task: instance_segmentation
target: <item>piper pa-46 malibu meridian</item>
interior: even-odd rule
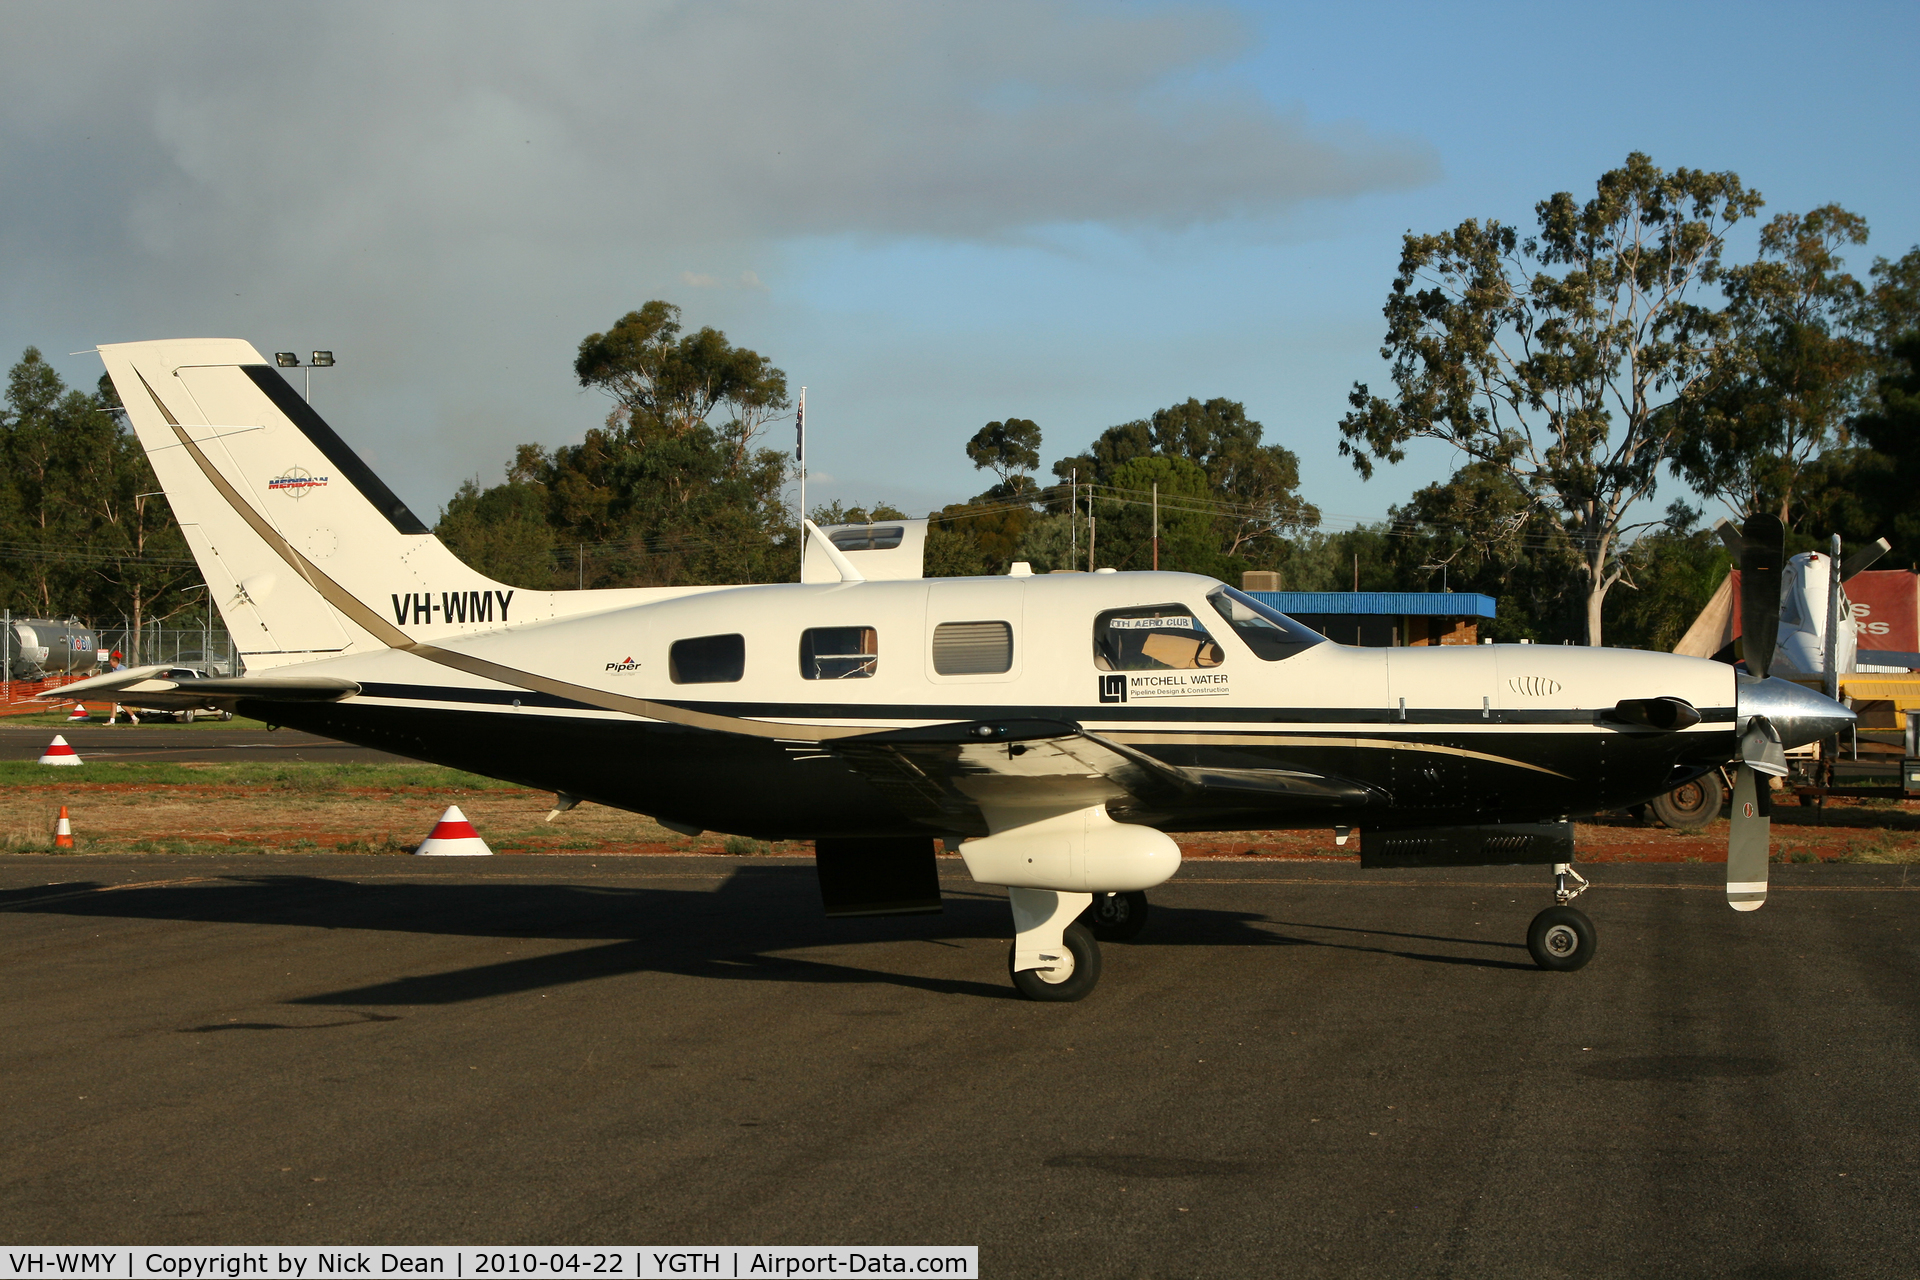
[[[1358,827],[1365,867],[1537,864],[1552,867],[1557,903],[1534,919],[1529,948],[1544,968],[1577,969],[1593,954],[1593,924],[1577,909],[1571,817],[1641,802],[1729,761],[1740,761],[1727,895],[1735,910],[1756,909],[1767,893],[1767,794],[1754,775],[1783,773],[1782,749],[1840,731],[1852,714],[1819,694],[1714,662],[1649,652],[1533,646],[1366,649],[1337,644],[1215,579],[1167,571],[923,580],[920,522],[808,532],[803,583],[549,592],[494,583],[457,560],[246,341],[177,340],[103,346],[99,351],[246,665],[246,676],[174,684],[152,667],[118,672],[60,690],[152,706],[218,708],[466,770],[650,816],[673,828],[815,841],[820,889],[830,915],[938,911],[936,841],[956,846],[974,880],[1008,887],[1015,927],[1009,970],[1019,991],[1037,1000],[1078,1000],[1099,980],[1098,938],[1128,938],[1145,921],[1145,891],[1169,879],[1181,861],[1169,831]],[[1745,573],[1755,603],[1777,614],[1778,573]]]

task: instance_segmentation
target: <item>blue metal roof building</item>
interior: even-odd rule
[[[1478,644],[1479,620],[1496,617],[1496,599],[1483,594],[1460,592],[1299,592],[1255,590],[1247,594],[1340,642],[1374,647]]]
[[[1310,614],[1468,617],[1491,619],[1496,616],[1496,598],[1479,593],[1381,592],[1315,592],[1255,591],[1247,593],[1260,601],[1289,615]]]

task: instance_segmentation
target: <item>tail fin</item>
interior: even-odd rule
[[[206,338],[108,345],[98,349],[237,647],[253,670],[340,654],[395,647],[613,606],[655,592],[545,592],[512,588],[483,576],[459,561],[247,341]]]

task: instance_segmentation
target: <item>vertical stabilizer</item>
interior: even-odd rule
[[[455,557],[248,342],[230,339],[192,339],[109,345],[98,349],[236,645],[252,670],[383,647],[402,647],[629,604],[686,590],[553,592],[515,588],[483,576]]]

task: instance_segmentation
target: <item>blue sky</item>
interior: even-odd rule
[[[578,340],[655,296],[770,357],[809,392],[815,498],[884,499],[924,509],[983,489],[960,446],[984,421],[1013,414],[1040,422],[1048,459],[1079,450],[1102,428],[1191,395],[1233,397],[1301,457],[1306,492],[1337,524],[1374,517],[1454,464],[1433,448],[1363,484],[1334,449],[1349,384],[1382,381],[1379,316],[1403,235],[1483,216],[1527,224],[1534,202],[1560,189],[1580,193],[1636,148],[1662,165],[1734,170],[1779,213],[1835,200],[1870,220],[1874,240],[1855,265],[1920,244],[1916,10],[1910,5],[1100,5],[1036,1],[1019,4],[333,6],[300,14],[241,5],[16,4],[0,61],[0,243],[7,253],[0,346],[40,345],[75,382],[91,383],[98,364],[63,354],[103,341],[196,334],[246,337],[263,350],[332,347],[341,365],[316,379],[315,403],[422,514],[436,511],[463,475],[495,481],[515,442],[576,440],[606,409],[568,375]]]

